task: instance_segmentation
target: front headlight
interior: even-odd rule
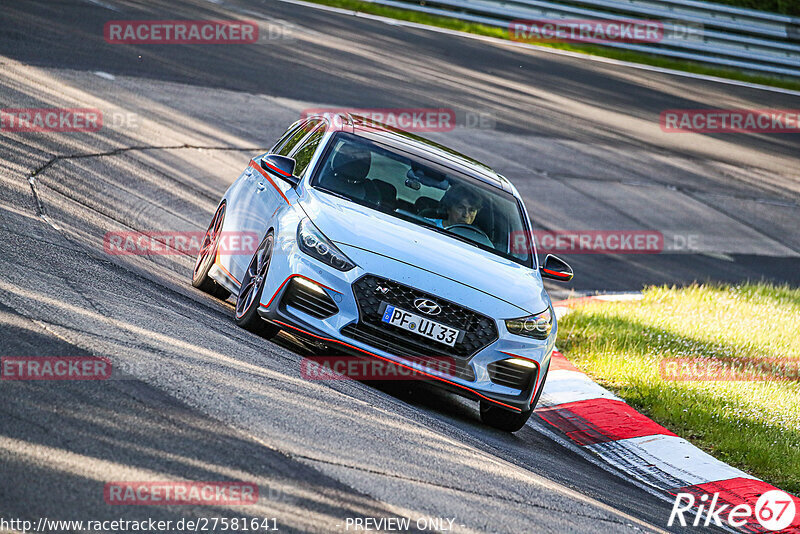
[[[505,321],[506,327],[510,333],[542,340],[547,339],[551,333],[553,322],[553,315],[549,307],[543,312],[529,316],[515,319],[510,319]]]
[[[301,250],[305,253],[324,263],[341,271],[348,271],[354,268],[355,264],[323,235],[320,231],[308,218],[304,218],[298,225],[297,234],[297,241]]]

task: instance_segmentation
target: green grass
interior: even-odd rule
[[[795,494],[800,494],[800,381],[773,376],[763,381],[675,381],[662,379],[659,364],[664,358],[696,359],[700,358],[726,362],[780,359],[800,360],[800,290],[763,284],[739,286],[693,286],[682,288],[653,287],[645,290],[643,300],[631,302],[597,302],[581,306],[560,321],[559,346],[569,359],[589,375],[651,418],[719,459]]]
[[[754,74],[733,69],[721,68],[684,60],[671,59],[649,54],[622,50],[590,44],[550,43],[536,43],[542,46],[653,66],[718,77],[796,90],[800,90],[800,82],[795,79]],[[433,26],[504,39],[508,39],[508,29],[461,21],[453,18],[430,15],[410,10],[384,6],[359,0],[308,0],[314,3],[347,9],[355,11]],[[785,0],[774,0],[779,3]]]

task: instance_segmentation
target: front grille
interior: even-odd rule
[[[385,350],[400,356],[449,356],[459,360],[467,360],[484,348],[498,339],[498,331],[493,319],[436,296],[393,281],[372,275],[365,275],[353,284],[354,295],[359,309],[359,321],[357,325],[348,325],[341,333],[348,335],[345,330],[354,334],[352,326],[360,332],[379,338],[382,342],[392,346],[392,350]],[[430,318],[438,322],[464,331],[464,336],[452,347],[429,340],[423,337],[395,326],[382,322],[381,303],[385,302],[402,309],[425,315],[416,311],[414,301],[421,298],[432,300],[439,304],[442,310],[440,314]],[[379,287],[388,291],[379,292]]]
[[[526,390],[535,378],[537,371],[535,368],[523,367],[515,364],[508,360],[504,360],[490,363],[487,368],[491,381],[497,384],[520,390]]]
[[[418,350],[410,349],[407,344],[400,344],[393,342],[389,336],[383,331],[370,325],[361,323],[352,323],[342,328],[341,333],[346,336],[376,348],[402,357],[407,360],[417,363],[424,366],[467,381],[475,381],[475,373],[470,363],[456,358],[431,355],[430,348],[420,344]]]
[[[289,282],[289,286],[285,292],[281,302],[282,304],[291,306],[314,317],[324,319],[332,316],[339,311],[338,307],[326,292],[321,288],[317,291],[308,287],[302,282],[295,277]]]

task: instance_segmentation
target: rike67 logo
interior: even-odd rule
[[[678,493],[667,524],[671,527],[676,520],[682,526],[692,525],[696,527],[701,526],[707,527],[713,524],[720,527],[727,527],[742,528],[746,525],[754,526],[759,524],[768,531],[782,531],[788,527],[796,520],[796,507],[795,500],[791,495],[779,490],[771,490],[764,493],[758,498],[754,508],[749,503],[742,503],[734,506],[729,503],[719,504],[719,493],[715,493],[711,496],[704,494],[697,499],[692,493]]]

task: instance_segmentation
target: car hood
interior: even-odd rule
[[[454,281],[510,304],[529,314],[537,313],[545,309],[550,303],[538,272],[501,257],[417,225],[317,190],[309,188],[301,200],[301,207],[318,228],[332,241],[390,258]]]

